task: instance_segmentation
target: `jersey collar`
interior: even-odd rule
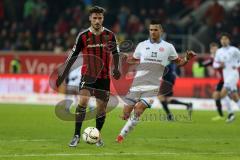
[[[89,27],[89,31],[95,35],[98,35],[90,28],[92,27]],[[100,32],[101,34],[103,32],[105,28],[103,26]]]
[[[161,37],[158,42],[154,42],[150,39],[152,38],[149,38],[150,43],[155,44],[153,43],[160,44],[162,41]]]

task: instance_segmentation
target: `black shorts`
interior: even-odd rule
[[[104,101],[108,101],[109,100],[110,90],[110,79],[102,79],[98,78],[96,79],[84,76],[82,76],[81,79],[80,86],[80,90],[82,89],[86,89],[90,91],[91,95],[91,96],[95,96],[98,99],[100,99]]]
[[[215,89],[215,90],[219,92],[222,90],[224,83],[221,79],[216,86]]]
[[[173,96],[173,87],[175,83],[175,79],[170,79],[172,80],[162,80],[159,91],[159,95],[160,95],[164,96],[169,97]]]

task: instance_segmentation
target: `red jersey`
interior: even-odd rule
[[[76,61],[76,59],[80,52],[81,52],[83,60],[82,71],[81,70],[83,76],[87,76],[95,78],[108,79],[110,78],[110,76],[111,54],[118,54],[119,51],[114,33],[109,30],[105,28],[103,28],[102,32],[98,35],[96,35],[92,32],[90,28],[89,29],[82,31],[84,32],[79,33],[74,46],[72,50],[72,52],[68,58],[68,63],[74,63],[74,58]]]

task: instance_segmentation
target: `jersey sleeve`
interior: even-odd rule
[[[139,43],[136,48],[133,54],[133,57],[136,59],[140,59],[141,53],[141,47],[142,43]]]
[[[215,56],[214,59],[213,64],[213,68],[219,68],[221,66],[221,62],[220,53],[221,52],[217,51]]]
[[[75,44],[72,49],[71,52],[68,57],[67,62],[69,62],[71,60],[76,58],[77,59],[78,54],[82,51],[83,47],[83,43],[84,44],[82,40],[82,34],[79,34],[76,39]]]
[[[113,34],[112,43],[113,44],[112,48],[113,46],[112,50],[112,54],[118,54],[120,52],[118,43],[117,42],[116,36]]]
[[[177,54],[176,50],[173,45],[170,45],[169,55],[168,60],[171,61],[176,60],[178,58],[178,54]]]
[[[72,65],[73,65],[77,58],[80,52],[82,51],[83,47],[82,35],[83,34],[79,34],[76,39],[75,44],[72,49],[72,50],[69,55],[65,63],[65,67],[62,74],[63,77],[67,77],[67,76],[69,73],[69,71]]]
[[[240,67],[240,50],[237,48],[235,48],[235,53],[236,57],[238,64],[237,62],[237,67]]]

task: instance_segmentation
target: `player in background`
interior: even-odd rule
[[[125,104],[123,111],[123,120],[127,120],[126,124],[125,124],[120,133],[115,140],[120,144],[129,132],[131,130],[136,126],[139,121],[139,118],[145,110],[145,109],[150,108],[153,101],[150,97],[158,96],[160,85],[159,81],[163,74],[165,66],[167,66],[171,61],[179,65],[185,65],[191,58],[195,56],[195,53],[191,51],[187,51],[186,57],[182,58],[178,57],[178,55],[173,45],[161,39],[161,36],[163,32],[163,29],[159,21],[155,20],[151,20],[149,27],[149,33],[150,37],[149,39],[139,43],[136,48],[134,52],[133,57],[128,61],[136,61],[141,60],[137,67],[137,72],[135,76],[131,87],[128,93],[125,98]],[[133,113],[131,117],[131,112]]]
[[[105,122],[106,113],[106,109],[110,94],[109,95],[110,87],[111,55],[113,55],[113,61],[114,65],[113,72],[113,76],[115,79],[119,79],[121,75],[119,68],[119,51],[114,33],[104,27],[103,26],[104,17],[105,9],[98,6],[93,6],[89,11],[89,21],[91,22],[91,26],[87,29],[79,33],[74,46],[71,53],[68,58],[66,62],[66,66],[62,74],[58,78],[56,84],[58,86],[60,85],[68,74],[71,67],[76,60],[80,52],[82,53],[83,63],[81,74],[82,74],[80,86],[80,98],[79,103],[76,109],[75,116],[75,130],[74,135],[69,145],[71,147],[76,147],[79,142],[80,138],[81,127],[86,115],[86,108],[88,104],[89,100],[91,96],[95,96],[96,100],[96,106],[97,110],[96,117],[96,127],[100,132]],[[95,144],[98,146],[103,146],[104,144],[102,138]]]
[[[222,109],[221,97],[220,93],[223,87],[224,82],[223,77],[223,73],[222,68],[218,68],[217,70],[216,68],[217,73],[220,78],[219,81],[216,86],[215,90],[212,95],[215,101],[216,107],[217,107],[217,111],[219,115],[215,117],[212,118],[213,121],[222,120],[224,120],[224,115]],[[217,43],[213,42],[209,45],[211,57],[208,59],[202,62],[200,65],[206,67],[210,66],[212,67],[214,59],[214,58],[219,47],[219,45]],[[227,117],[231,117],[233,115],[233,111],[231,105],[231,101],[229,97],[227,95],[223,100],[223,101],[225,104],[226,105],[229,116]]]
[[[223,76],[224,82],[223,87],[220,94],[222,99],[228,95],[233,100],[237,103],[237,104],[240,109],[240,99],[238,93],[238,89],[237,85],[239,80],[239,69],[238,71],[240,64],[240,53],[239,49],[235,47],[230,45],[230,35],[226,33],[222,33],[220,38],[220,42],[222,46],[221,48],[217,50],[216,55],[214,59],[213,67],[219,69],[223,69]],[[235,118],[234,114],[233,113],[228,115],[227,122],[232,122]]]
[[[169,63],[165,68],[160,86],[159,94],[158,98],[160,102],[162,105],[163,109],[167,115],[167,120],[172,121],[174,120],[174,117],[168,107],[168,104],[173,104],[182,105],[186,106],[187,111],[188,109],[189,116],[191,116],[192,108],[192,103],[188,103],[180,101],[172,97],[173,95],[173,88],[176,80],[177,74],[176,72],[177,66],[175,63]]]
[[[66,79],[66,99],[72,99],[73,96],[73,104],[71,104],[71,101],[66,101],[67,103],[66,102],[66,107],[70,107],[72,105],[77,106],[78,104],[78,98],[77,94],[79,90],[79,86],[81,77],[81,67],[79,67],[71,71]]]

